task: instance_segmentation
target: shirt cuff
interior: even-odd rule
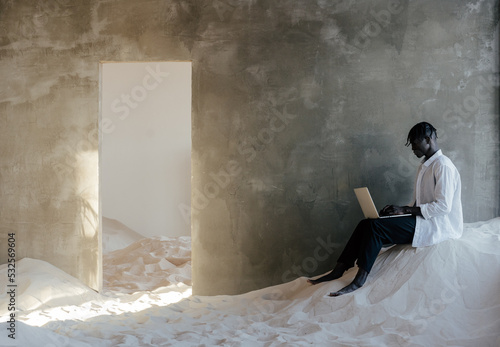
[[[426,219],[426,220],[431,218],[433,217],[429,215],[427,208],[428,207],[427,204],[424,204],[419,206],[421,211],[421,213],[424,219]]]

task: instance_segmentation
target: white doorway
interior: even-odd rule
[[[101,111],[100,126],[101,132],[100,155],[100,194],[103,223],[117,223],[145,237],[164,236],[172,237],[190,236],[190,223],[180,211],[179,206],[189,206],[191,193],[191,62],[104,62],[100,64],[101,100]]]

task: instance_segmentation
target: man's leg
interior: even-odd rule
[[[336,292],[330,294],[330,296],[337,296],[351,292],[359,288],[364,284],[369,273],[374,263],[376,258],[384,244],[407,244],[412,242],[415,229],[416,218],[412,216],[410,217],[400,217],[381,219],[371,219],[366,223],[365,236],[362,240],[363,244],[360,246],[361,250],[358,257],[357,262],[359,269],[357,274],[352,282],[347,286]],[[339,262],[343,261],[343,255],[340,256]],[[346,255],[345,259],[349,259]]]
[[[370,226],[370,219],[364,219],[358,224],[347,243],[334,269],[329,273],[315,280],[309,279],[308,282],[313,285],[316,284],[337,279],[341,277],[345,271],[354,266],[355,261],[359,258],[369,236]]]

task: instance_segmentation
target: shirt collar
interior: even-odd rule
[[[422,161],[422,165],[427,166],[428,166],[439,157],[442,155],[442,151],[440,149],[434,153],[430,158],[426,160],[425,157]]]

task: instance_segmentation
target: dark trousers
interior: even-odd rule
[[[353,267],[356,260],[358,267],[369,273],[383,245],[390,244],[407,244],[412,242],[415,230],[416,221],[416,217],[412,216],[401,217],[378,219],[364,219],[359,223],[351,236],[338,260],[339,263],[343,263],[348,268]]]

